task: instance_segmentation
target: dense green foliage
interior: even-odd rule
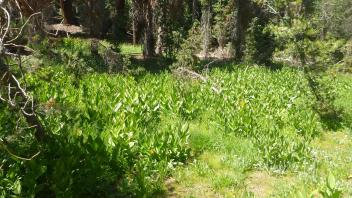
[[[333,130],[348,134],[352,126],[351,85],[352,59],[352,5],[350,0],[191,0],[113,0],[101,1],[61,0],[56,2],[48,0],[29,1],[28,0],[0,1],[0,197],[146,197],[165,196],[169,188],[165,183],[181,167],[193,167],[203,177],[211,175],[208,164],[196,160],[201,156],[208,158],[224,151],[227,170],[238,168],[239,176],[216,175],[212,188],[219,190],[222,186],[243,185],[245,172],[262,170],[282,174],[290,173],[309,174],[323,169],[324,183],[316,174],[308,178],[308,190],[317,189],[322,197],[341,197],[349,185],[339,186],[331,172],[347,181],[352,178],[348,172],[351,162],[349,152],[341,152],[342,159],[333,159],[342,165],[330,172],[335,165],[323,164],[326,150],[331,150],[329,158],[337,153],[333,149],[319,148],[316,142]],[[294,187],[278,192],[282,196],[292,195],[303,197],[301,190]],[[350,137],[346,134],[344,146],[349,146]]]
[[[300,165],[311,160],[310,141],[320,133],[318,118],[312,108],[314,99],[303,77],[303,72],[287,68],[281,71],[271,71],[264,68],[242,66],[230,72],[217,70],[210,75],[211,83],[188,82],[174,77],[170,74],[150,75],[139,78],[118,75],[110,76],[103,74],[89,74],[82,76],[78,86],[74,84],[75,78],[60,67],[41,69],[27,79],[41,103],[40,111],[47,116],[42,118],[46,128],[51,132],[52,142],[32,161],[22,162],[5,153],[3,166],[5,171],[2,176],[7,188],[2,189],[2,193],[19,194],[26,196],[44,192],[46,187],[58,195],[67,196],[94,195],[104,195],[108,192],[114,192],[118,195],[140,195],[154,193],[162,188],[162,182],[175,165],[186,162],[191,155],[188,145],[188,121],[210,115],[204,122],[212,122],[218,126],[218,130],[230,135],[246,138],[253,142],[258,151],[258,159],[251,165],[281,170],[299,169]],[[26,146],[31,146],[30,150],[23,148],[20,154],[26,155],[39,146],[31,137],[23,138],[27,141]],[[8,140],[13,147],[25,146],[22,142]],[[5,130],[9,133],[17,128],[9,123]],[[219,94],[212,91],[213,83],[221,90]],[[8,117],[4,116],[1,122],[5,124]],[[20,136],[24,131],[13,134]]]

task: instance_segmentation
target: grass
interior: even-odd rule
[[[123,44],[122,44],[119,45],[119,46],[122,54],[127,55],[141,55],[142,53],[142,46],[140,45]]]
[[[264,186],[257,186],[258,182],[249,180],[256,177],[251,171],[254,167],[258,153],[252,142],[247,139],[233,136],[220,132],[213,126],[204,123],[196,122],[191,125],[190,130],[190,144],[194,150],[200,151],[199,155],[187,166],[179,168],[174,175],[175,180],[173,193],[180,197],[237,197],[249,193],[246,188],[252,189],[253,185],[258,188],[262,188]],[[263,193],[270,190],[264,187]],[[267,178],[260,178],[266,180],[267,182]]]
[[[338,80],[338,84],[337,88],[338,92],[338,98],[336,102],[336,105],[343,110],[343,118],[345,127],[350,128],[351,130],[352,126],[352,81],[352,75],[350,74],[339,74],[337,78]]]
[[[190,143],[193,149],[199,151],[199,156],[188,165],[180,168],[172,175],[175,179],[174,184],[174,188],[170,194],[177,197],[301,197],[308,197],[312,196],[317,197],[323,197],[320,192],[325,192],[328,188],[327,179],[330,173],[333,175],[336,181],[336,191],[342,191],[342,197],[348,197],[352,196],[352,135],[351,127],[352,97],[352,76],[341,74],[338,78],[337,96],[336,105],[343,110],[344,128],[334,131],[326,131],[312,142],[312,148],[314,159],[311,163],[304,164],[302,169],[294,171],[278,172],[274,170],[263,169],[255,166],[255,161],[258,157],[258,153],[252,142],[245,139],[227,135],[215,127],[211,123],[199,121],[192,123],[190,130]]]

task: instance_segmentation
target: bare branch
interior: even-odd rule
[[[23,30],[26,25],[30,20],[33,16],[40,14],[42,13],[40,12],[36,12],[38,13],[33,13],[33,14],[29,16],[25,23],[21,26],[20,31],[16,37],[8,41],[6,41],[6,43],[10,43],[18,39],[20,35],[21,35]]]
[[[5,52],[4,54],[8,56],[13,56],[13,57],[17,56],[17,54],[9,52]]]
[[[17,159],[26,161],[30,161],[32,160],[36,157],[41,153],[40,151],[33,155],[32,157],[28,158],[21,157],[17,155],[10,151],[10,149],[6,146],[5,142],[1,139],[0,140],[0,148],[2,148],[6,151],[7,151],[8,154]]]
[[[205,83],[209,82],[208,81],[208,78],[205,77],[197,73],[186,68],[181,67],[174,71],[179,74],[182,75],[190,76],[192,78],[200,80],[204,82]],[[219,94],[222,92],[213,84],[211,87],[211,88],[215,93]]]
[[[276,15],[279,13],[268,3],[267,2],[267,6],[271,11],[271,13]]]
[[[5,81],[4,80],[7,76],[8,72],[6,71],[5,70],[3,77],[2,75],[1,81]]]
[[[21,8],[18,1],[16,0],[15,1],[16,5],[19,10],[21,10]],[[19,12],[21,20],[23,17],[22,12]]]
[[[20,70],[22,77],[23,80],[25,84],[24,83],[25,89],[26,89],[28,85],[26,79],[26,77],[25,77],[22,65],[22,58],[20,54],[18,56],[18,66]]]
[[[0,101],[6,102],[8,106],[16,110],[21,112],[26,121],[28,125],[36,129],[35,138],[40,142],[45,141],[46,137],[46,133],[44,128],[41,123],[40,118],[36,115],[34,101],[32,97],[28,93],[27,95],[26,89],[22,87],[18,79],[12,74],[10,69],[9,64],[5,63],[7,56],[19,57],[19,66],[23,77],[21,57],[16,54],[6,51],[6,47],[13,46],[17,48],[20,47],[27,49],[33,50],[25,46],[19,45],[12,43],[14,41],[18,39],[23,32],[24,28],[33,16],[40,14],[40,12],[32,14],[29,17],[21,27],[17,35],[13,38],[8,38],[8,35],[11,30],[10,27],[11,16],[7,9],[3,5],[3,1],[0,0],[0,7],[4,14],[5,15],[6,25],[3,24],[0,31],[0,75],[1,79],[0,84],[2,92],[6,92],[8,93],[3,93],[2,97],[0,93]],[[30,158],[26,158],[20,157],[12,153],[7,147],[2,145],[0,140],[0,146],[7,150],[9,154],[18,159],[25,160],[30,160],[40,154],[38,153]],[[6,42],[5,44],[5,39],[10,39]],[[3,94],[7,94],[9,96],[6,96]]]
[[[9,12],[3,7],[0,8],[4,11],[4,12],[7,18],[7,25],[5,31],[5,32],[2,36],[1,40],[0,41],[0,45],[2,45],[5,38],[8,33],[10,25],[10,22],[11,18]]]
[[[29,51],[34,52],[36,51],[31,48],[27,46],[23,45],[19,45],[11,43],[9,44],[4,44],[4,46],[11,46],[19,48],[21,47],[27,49]]]
[[[1,93],[0,95],[0,99],[1,101],[5,102],[7,101],[3,98],[2,97]]]

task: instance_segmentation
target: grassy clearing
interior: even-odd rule
[[[296,197],[297,192],[306,195],[326,190],[326,179],[331,171],[338,181],[338,186],[334,190],[348,194],[349,184],[348,178],[350,167],[349,139],[346,139],[348,129],[335,139],[331,138],[335,134],[323,133],[319,118],[313,110],[314,100],[301,71],[287,68],[275,71],[259,67],[240,66],[232,71],[214,70],[209,75],[209,83],[202,83],[178,78],[168,73],[156,75],[147,75],[138,78],[122,76],[110,76],[99,74],[87,74],[78,80],[78,84],[70,83],[73,79],[65,73],[57,73],[50,84],[37,80],[40,76],[30,81],[37,87],[35,95],[39,96],[43,104],[55,101],[58,107],[46,118],[48,125],[55,129],[60,129],[61,134],[68,134],[73,143],[76,139],[94,137],[93,141],[88,144],[97,144],[102,146],[104,155],[110,156],[111,163],[119,163],[124,165],[115,170],[108,164],[110,170],[105,174],[118,173],[121,183],[117,192],[127,195],[164,195],[163,191],[168,191],[170,196],[191,197],[232,197],[245,196],[249,197],[284,196]],[[164,186],[163,181],[171,175],[168,186]],[[215,85],[222,92],[216,93],[211,90]],[[116,161],[111,157],[122,150],[126,150],[117,156]],[[348,91],[344,87],[340,93],[345,95]],[[337,102],[343,106],[348,99]],[[344,139],[346,145],[336,144]],[[60,128],[60,123],[66,123],[65,128]],[[179,166],[186,162],[187,166]],[[340,150],[332,149],[339,146]],[[331,159],[336,155],[341,157]]]
[[[340,193],[342,197],[348,197],[352,196],[352,134],[350,126],[350,113],[352,97],[352,91],[350,86],[352,82],[351,76],[343,75],[338,78],[338,93],[337,106],[343,109],[344,127],[336,131],[329,131],[321,133],[318,138],[314,139],[311,144],[313,159],[310,163],[305,163],[299,170],[280,172],[282,171],[253,166],[253,163],[260,157],[258,151],[253,143],[247,139],[227,135],[214,127],[211,123],[203,122],[198,122],[194,123],[190,131],[190,144],[193,149],[200,151],[199,157],[187,166],[179,168],[173,176],[175,180],[173,184],[174,188],[170,194],[174,197],[308,197],[312,196],[317,197],[330,197],[322,194],[328,192],[329,185],[327,179],[332,174],[336,182],[333,191]]]
[[[258,154],[252,142],[244,138],[239,138],[221,133],[213,126],[204,126],[204,124],[197,123],[190,126],[190,143],[193,149],[199,151],[199,155],[188,166],[179,168],[174,175],[176,180],[174,194],[183,197],[204,197],[233,196],[238,195],[245,185],[246,171],[251,169],[252,164],[256,161]]]

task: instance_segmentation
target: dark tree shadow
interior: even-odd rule
[[[127,67],[132,70],[135,69],[141,68],[145,69],[145,71],[150,73],[157,74],[167,71],[170,71],[170,66],[173,64],[174,60],[160,56],[152,57],[148,58],[144,58],[140,56],[133,56],[129,59],[131,60],[131,64],[128,66]]]
[[[285,66],[285,64],[283,63],[277,62],[273,62],[271,63],[266,65],[266,67],[270,69],[271,70],[275,71],[279,71],[283,69]]]
[[[320,118],[322,123],[323,123],[324,128],[329,129],[327,130],[337,131],[342,128],[343,128],[343,119],[342,112],[338,110],[330,112],[326,113],[324,113],[318,112]]]

